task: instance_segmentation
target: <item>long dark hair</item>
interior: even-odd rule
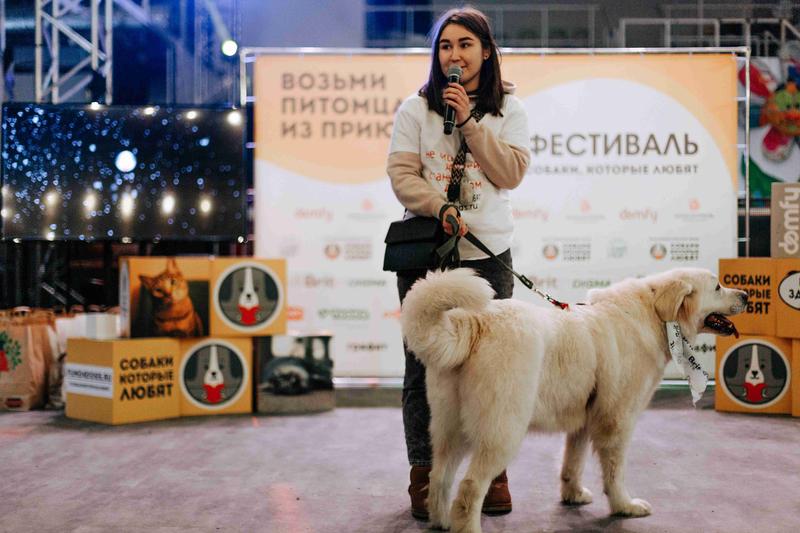
[[[492,115],[502,115],[501,110],[504,96],[504,92],[500,70],[500,53],[490,27],[488,18],[479,10],[469,7],[452,9],[443,14],[438,20],[431,31],[432,39],[431,67],[427,83],[420,89],[419,94],[427,99],[428,107],[444,117],[445,106],[442,93],[447,86],[447,79],[441,68],[439,60],[439,41],[444,28],[450,24],[457,24],[465,28],[476,36],[480,41],[483,49],[489,51],[489,56],[482,64],[476,102],[476,109]]]

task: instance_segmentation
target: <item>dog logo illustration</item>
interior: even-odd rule
[[[208,403],[215,404],[219,403],[222,399],[222,393],[224,385],[224,377],[219,364],[218,349],[216,345],[211,345],[209,352],[209,358],[204,377],[205,398]]]
[[[258,263],[240,263],[225,272],[220,278],[215,289],[214,301],[220,316],[227,325],[241,331],[247,332],[263,328],[277,317],[282,306],[283,296],[278,277],[266,267]]]
[[[180,372],[181,387],[185,396],[195,405],[207,409],[219,409],[232,404],[241,396],[248,378],[247,363],[236,347],[223,341],[211,340],[194,347],[189,355],[183,359]]]
[[[737,403],[744,406],[759,408],[766,407],[775,403],[785,394],[788,389],[790,374],[788,361],[783,353],[771,345],[762,341],[745,341],[734,346],[726,353],[721,362],[723,390]]]

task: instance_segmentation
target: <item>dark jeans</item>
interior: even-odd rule
[[[432,461],[432,453],[429,430],[430,420],[430,408],[426,397],[425,378],[425,368],[411,351],[405,347],[405,373],[402,399],[403,419],[409,464],[416,466],[430,466]],[[461,266],[475,269],[480,276],[489,281],[496,293],[495,299],[506,299],[512,296],[514,281],[514,276],[490,257],[482,260],[462,261]],[[425,276],[425,271],[398,274],[397,284],[401,303],[415,281]],[[513,268],[510,249],[497,256]]]

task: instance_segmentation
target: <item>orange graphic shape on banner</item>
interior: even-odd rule
[[[385,169],[394,115],[399,104],[421,86],[427,77],[428,55],[340,55],[280,55],[262,56],[257,59],[254,74],[256,160],[266,161],[302,176],[333,183],[355,184],[387,179]]]
[[[671,97],[696,117],[713,139],[728,168],[733,189],[738,189],[737,152],[737,101],[736,58],[730,54],[680,54],[582,55],[560,55],[537,56],[509,54],[503,57],[503,77],[516,83],[518,87],[517,95],[522,99],[551,87],[579,80],[598,78],[620,79],[644,85]]]

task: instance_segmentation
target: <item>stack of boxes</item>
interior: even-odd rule
[[[739,339],[731,337],[717,337],[715,406],[717,410],[725,411],[800,415],[800,242],[797,237],[800,221],[800,184],[775,184],[773,188],[772,199],[771,258],[744,258],[720,260],[719,272],[721,283],[725,286],[745,290],[749,296],[748,306],[744,313],[731,318],[741,335]]]
[[[253,410],[253,354],[254,338],[286,333],[286,268],[284,260],[247,258],[175,257],[125,257],[120,262],[121,339],[108,340],[72,339],[68,341],[65,375],[67,399],[66,412],[68,417],[112,424],[146,421],[182,416],[247,413]]]

